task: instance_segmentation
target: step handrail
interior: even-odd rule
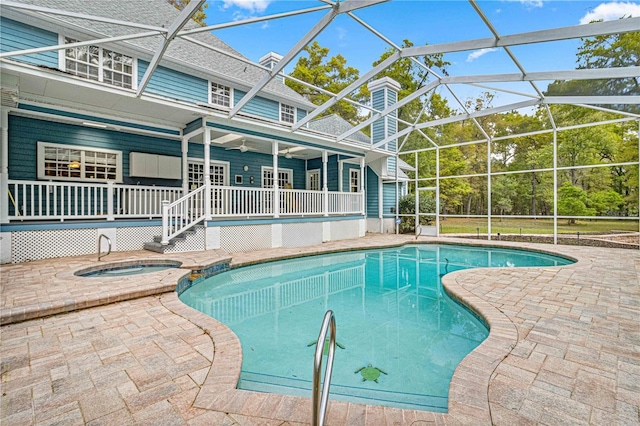
[[[312,397],[312,426],[323,426],[327,408],[336,342],[336,333],[335,318],[332,311],[328,310],[325,314],[317,342],[314,360]],[[330,331],[329,338],[328,355],[323,384],[322,389],[320,389],[320,378],[324,348],[327,340],[326,334]]]
[[[100,234],[98,240],[98,261],[100,261],[102,256],[103,257],[109,255],[111,252],[112,244],[110,238],[108,237],[104,234]],[[101,255],[101,241],[102,237],[106,239],[108,243],[108,251],[105,255]]]

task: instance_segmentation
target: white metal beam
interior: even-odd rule
[[[179,31],[178,37],[183,37],[198,33],[218,30],[260,22],[277,19],[325,10],[326,10],[332,7],[328,5],[326,6],[321,6],[282,13],[251,18],[219,24]]]
[[[542,101],[547,104],[625,104],[629,105],[634,104],[640,104],[640,96],[626,96],[554,96],[547,97]]]
[[[585,80],[600,79],[621,78],[638,77],[640,71],[636,65],[629,67],[620,67],[597,69],[580,69],[559,71],[530,72],[525,75],[518,73],[492,74],[464,76],[454,76],[442,77],[441,82],[444,84],[462,84],[473,83],[496,82],[513,82],[551,80]]]
[[[585,25],[581,25],[508,35],[502,36],[498,41],[494,38],[485,38],[407,48],[402,50],[402,57],[429,55],[491,48],[538,43],[603,35],[640,31],[640,16],[612,21],[598,22]]]
[[[99,16],[60,10],[9,1],[3,1],[2,6],[14,9],[18,9],[55,15],[84,19],[97,22],[101,22],[124,26],[150,30],[164,33],[168,32],[165,28],[114,19]]]
[[[150,62],[146,71],[140,82],[137,92],[137,96],[140,97],[144,91],[161,60],[166,50],[178,33],[187,23],[193,15],[205,2],[205,0],[193,0],[188,4],[187,4],[170,26],[165,36],[166,38],[157,49],[154,56]]]

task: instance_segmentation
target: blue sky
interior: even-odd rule
[[[467,1],[394,0],[390,2],[355,11],[356,15],[399,46],[405,38],[417,45],[437,44],[470,39],[490,37],[491,33]],[[500,34],[504,35],[586,23],[594,19],[617,19],[623,15],[640,16],[640,1],[609,2],[597,1],[583,1],[507,0],[501,1],[478,1],[479,6]],[[254,62],[271,50],[283,55],[327,12],[317,12],[217,31],[213,33]],[[330,57],[341,53],[347,60],[347,64],[359,69],[361,74],[369,70],[388,45],[348,16],[340,15],[316,39],[321,45],[330,49]],[[208,0],[207,24],[216,24],[323,5],[320,1],[295,0]],[[527,71],[562,70],[576,68],[575,52],[580,43],[575,40],[518,47],[513,47],[513,52]],[[445,59],[451,62],[449,75],[464,75],[517,72],[517,68],[502,49],[487,51],[472,51],[446,55]],[[509,89],[531,91],[527,84],[515,84]],[[290,72],[295,60],[284,70]],[[460,96],[468,96],[463,89]]]

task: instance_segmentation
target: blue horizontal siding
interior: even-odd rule
[[[241,112],[272,120],[279,121],[279,102],[259,97],[253,97],[241,110]],[[246,93],[237,89],[234,89],[234,106],[244,97]]]
[[[50,46],[54,46],[58,44],[58,34],[47,31],[22,23],[5,18],[0,17],[0,52],[4,53],[8,52]],[[42,65],[54,68],[58,68],[58,51],[50,51],[41,53],[11,57],[12,60],[20,61],[34,65]]]
[[[379,189],[379,179],[375,172],[369,167],[366,167],[366,217],[378,218],[379,212],[378,195]]]
[[[9,179],[30,180],[37,180],[37,141],[60,144],[73,145],[116,150],[123,151],[123,183],[148,185],[179,186],[180,180],[155,179],[145,178],[129,178],[129,153],[133,151],[164,155],[181,156],[181,145],[179,141],[169,139],[124,133],[105,129],[99,129],[10,115],[9,120]]]
[[[304,109],[297,108],[297,121],[299,121],[303,119],[307,114],[307,111],[303,110]]]
[[[208,81],[197,77],[163,67],[157,67],[150,80],[146,88],[146,92],[174,99],[196,103],[208,103]],[[141,81],[148,67],[149,63],[138,59],[138,81]]]
[[[383,216],[395,216],[395,212],[392,212],[391,210],[392,206],[394,209],[396,205],[395,194],[395,183],[383,183]],[[399,199],[401,196],[401,189],[399,185],[398,189],[399,193]]]

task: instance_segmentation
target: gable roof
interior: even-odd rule
[[[120,0],[99,1],[73,0],[17,0],[22,3],[48,8],[91,15],[167,28],[181,13],[165,0],[148,0],[142,1]],[[213,81],[217,77],[232,84],[237,83],[251,89],[267,72],[257,66],[199,45],[177,36],[169,45],[160,64],[169,59],[177,63],[197,68],[205,72]],[[51,22],[59,22],[62,31],[90,34],[100,38],[135,34],[147,31],[136,28],[73,17],[36,13],[40,17],[44,17]],[[278,98],[283,98],[310,109],[316,108],[313,104],[277,79],[273,78],[262,91]],[[238,57],[246,58],[208,31],[189,35],[193,39]],[[164,39],[161,35],[119,42],[138,50],[148,51],[151,58]],[[184,29],[200,28],[198,24],[191,20],[184,26]]]
[[[330,115],[313,120],[308,123],[309,129],[332,135],[337,136],[353,128],[351,124],[336,114]],[[349,136],[349,138],[358,142],[369,144],[371,143],[370,137],[359,131]]]

